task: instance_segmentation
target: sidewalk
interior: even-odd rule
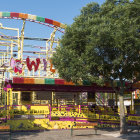
[[[87,130],[74,130],[73,136],[71,136],[71,131],[69,130],[55,130],[40,132],[17,132],[11,133],[11,140],[140,140],[140,132],[138,135],[137,131],[130,132],[129,134],[121,135],[120,135],[118,130],[112,130],[114,131],[108,130],[109,131],[103,130],[98,130],[96,136],[94,130],[90,129],[89,130],[85,129]],[[0,135],[0,140],[8,140],[10,139],[9,135],[3,134],[5,135]]]

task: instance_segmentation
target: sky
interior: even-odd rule
[[[63,23],[70,24],[73,22],[73,18],[78,15],[80,14],[80,9],[88,3],[93,2],[97,2],[100,4],[101,4],[106,0],[0,0],[0,11],[4,11],[15,12],[32,14],[37,15],[43,17],[49,18]]]
[[[31,14],[51,19],[69,25],[73,23],[73,19],[80,14],[80,10],[87,4],[91,2],[96,2],[100,4],[100,5],[104,3],[106,1],[104,0],[0,0],[0,11],[3,12],[14,12]],[[52,29],[42,25],[34,23],[32,23],[28,21],[25,26],[25,36],[28,37],[32,37],[49,38],[52,31]],[[0,23],[1,23],[6,27],[19,28],[21,31],[22,26],[22,22],[21,20],[7,19],[0,19]],[[43,46],[45,45],[44,42],[34,42],[36,44],[40,44],[38,45]],[[32,45],[33,42],[32,41],[27,41],[23,44]],[[58,37],[61,38],[62,33],[59,33],[55,35]],[[15,36],[16,36],[14,32],[10,33],[8,31],[8,35],[12,34]],[[7,34],[6,31],[3,33]],[[1,33],[1,29],[0,31]]]

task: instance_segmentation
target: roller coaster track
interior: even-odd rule
[[[34,15],[22,13],[10,12],[0,12],[0,18],[7,19],[11,19],[24,20],[37,23],[53,28],[57,28],[57,30],[63,33],[64,33],[64,31],[66,27],[66,25],[57,21],[42,17],[41,17]]]
[[[48,41],[50,39],[48,38],[44,38],[30,37],[24,37],[25,40],[31,40],[44,41]],[[16,36],[8,36],[0,35],[0,38],[8,39],[6,38],[13,39],[18,39],[18,37]],[[58,41],[56,38],[54,41]]]

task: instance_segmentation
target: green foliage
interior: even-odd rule
[[[0,113],[0,118],[6,117],[6,110],[1,110]]]
[[[140,19],[139,15],[140,11],[140,7],[136,4],[138,1],[133,2],[129,2],[129,0],[118,0],[120,1],[112,0],[107,0],[101,7],[96,3],[91,3],[81,9],[81,14],[74,19],[74,23],[66,29],[64,36],[62,38],[60,47],[56,51],[52,59],[54,65],[58,71],[61,77],[68,81],[72,81],[76,83],[80,80],[89,80],[96,83],[101,84],[105,81],[111,81],[119,79],[121,83],[128,80],[134,81],[135,80],[139,80],[140,58]]]

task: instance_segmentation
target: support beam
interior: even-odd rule
[[[17,52],[21,54],[17,54],[21,56],[17,57],[22,60],[23,58],[23,53],[24,39],[24,34],[25,24],[25,20],[23,20],[23,26],[22,27],[20,41],[21,41],[20,46],[20,50],[17,50],[20,52]]]

